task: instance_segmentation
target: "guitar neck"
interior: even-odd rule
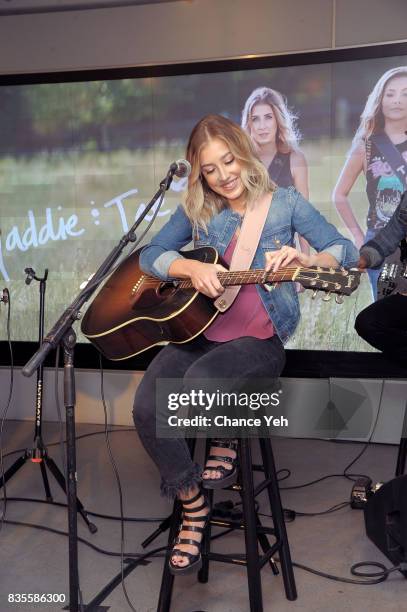
[[[296,277],[303,271],[317,270],[317,268],[290,267],[273,272],[269,271],[267,272],[263,269],[256,269],[245,271],[232,271],[220,272],[217,274],[218,278],[223,286],[254,284],[263,284],[267,282],[271,283],[295,281]],[[178,286],[183,289],[193,288],[193,286],[190,280],[186,279],[179,282]]]

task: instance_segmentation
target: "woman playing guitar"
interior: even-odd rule
[[[192,167],[185,204],[178,207],[168,222],[141,252],[140,265],[144,272],[165,281],[172,278],[190,279],[196,290],[212,298],[220,298],[220,309],[226,295],[217,275],[223,266],[185,258],[180,250],[193,240],[196,246],[213,246],[228,264],[235,250],[241,250],[246,229],[239,234],[245,214],[266,201],[267,211],[263,228],[250,267],[276,271],[291,264],[304,266],[349,267],[357,261],[359,255],[352,243],[344,237],[292,187],[277,189],[255,152],[249,136],[236,124],[222,116],[210,115],[201,120],[192,131],[187,148],[186,157]],[[183,506],[183,524],[169,562],[171,571],[176,574],[196,571],[201,565],[201,538],[210,512],[207,499],[200,487],[215,488],[230,484],[236,477],[236,452],[234,441],[215,440],[203,473],[201,467],[192,461],[186,442],[181,438],[159,438],[156,434],[156,381],[160,378],[180,378],[186,387],[189,380],[209,378],[235,379],[239,377],[256,378],[278,378],[284,366],[285,359],[283,343],[293,334],[299,319],[299,303],[293,282],[277,285],[271,292],[262,285],[249,285],[241,288],[230,307],[219,315],[200,336],[185,344],[168,344],[152,361],[137,390],[134,405],[134,421],[142,443],[160,471],[162,479],[161,492],[170,497],[178,496]],[[317,252],[311,255],[299,252],[292,245],[295,232],[303,236]]]

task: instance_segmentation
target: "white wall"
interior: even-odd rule
[[[119,67],[239,57],[246,55],[262,55],[328,49],[338,46],[349,46],[394,41],[406,39],[407,2],[402,0],[278,0],[181,0],[177,2],[118,8],[0,17],[0,74]]]
[[[374,442],[398,443],[403,429],[403,420],[407,397],[407,380],[385,380],[382,394],[382,380],[330,379],[304,379],[282,378],[281,383],[282,392],[280,408],[276,408],[275,416],[284,415],[288,420],[288,428],[275,430],[277,435],[304,437],[337,438],[351,440],[367,440],[372,433],[375,422],[378,416],[373,438]],[[134,395],[142,376],[141,372],[105,371],[104,386],[109,425],[133,425],[132,410]],[[76,370],[77,403],[76,408],[76,423],[104,423],[104,416],[100,386],[100,375],[97,370]],[[12,404],[7,417],[18,420],[33,420],[35,412],[35,392],[36,376],[29,379],[22,377],[21,368],[15,370],[15,383]],[[43,418],[48,421],[59,421],[54,392],[54,370],[44,369],[44,395]],[[8,368],[0,368],[1,410],[8,394],[9,374]],[[63,375],[60,371],[59,384],[62,419],[66,416],[63,405]]]

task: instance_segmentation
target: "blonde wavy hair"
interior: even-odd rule
[[[214,139],[219,139],[225,142],[231,152],[241,166],[241,179],[247,191],[247,203],[251,205],[262,193],[275,191],[276,186],[270,178],[265,167],[257,156],[251,140],[245,132],[235,123],[224,116],[212,114],[201,119],[192,130],[187,147],[186,158],[191,164],[192,170],[188,180],[188,188],[184,208],[195,232],[201,227],[206,231],[208,220],[227,206],[227,201],[211,189],[201,172],[200,161],[200,155],[203,148]]]
[[[276,90],[265,87],[261,87],[254,90],[247,99],[243,108],[241,124],[243,129],[251,136],[252,124],[252,112],[254,107],[259,104],[268,104],[273,110],[277,125],[276,142],[277,150],[282,153],[288,153],[299,150],[299,143],[301,136],[296,124],[297,116],[289,110],[282,94]],[[255,148],[257,149],[256,143],[254,143]]]
[[[401,76],[407,76],[407,66],[400,66],[389,70],[382,75],[369,95],[364,109],[360,117],[360,123],[352,142],[352,148],[364,143],[371,135],[380,131],[384,128],[384,117],[382,111],[382,102],[385,88],[391,80]]]

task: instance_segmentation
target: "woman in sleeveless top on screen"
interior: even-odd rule
[[[248,133],[252,140],[257,154],[266,167],[271,179],[277,186],[287,188],[293,185],[307,200],[309,197],[309,189],[308,166],[304,154],[299,147],[300,134],[296,124],[296,117],[289,109],[282,94],[276,90],[266,87],[259,87],[253,91],[247,99],[242,112],[242,128]],[[309,246],[303,238],[299,238],[300,250],[309,254]]]

